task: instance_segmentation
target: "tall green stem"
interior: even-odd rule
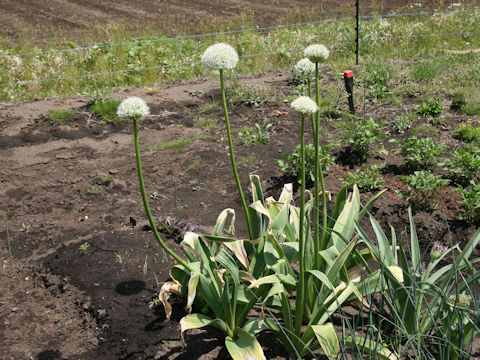
[[[300,273],[297,288],[297,295],[295,311],[295,333],[300,334],[304,311],[305,285],[305,237],[304,233],[305,203],[305,147],[304,124],[304,117],[302,114],[301,127],[301,181],[300,204],[299,234],[299,263]]]
[[[150,210],[144,183],[141,162],[139,146],[138,135],[137,120],[133,120],[135,149],[137,166],[137,170],[140,186],[143,203],[147,217],[149,221],[150,226],[154,234],[157,241],[168,254],[180,264],[190,271],[193,271],[188,264],[175,253],[166,245],[158,232],[155,224]]]
[[[236,184],[240,198],[244,212],[249,234],[249,237],[252,241],[254,236],[249,213],[248,209],[242,189],[237,170],[234,153],[229,120],[225,95],[224,78],[223,70],[220,70],[220,82],[223,106],[226,124],[227,135],[228,139],[229,149],[232,166],[233,171]]]
[[[319,259],[318,251],[323,249],[327,246],[326,242],[327,220],[327,214],[326,191],[322,167],[319,163],[319,139],[320,135],[319,126],[319,120],[320,114],[317,110],[316,117],[315,132],[314,136],[315,158],[315,201],[314,206],[315,210],[314,215],[314,239],[315,263],[318,265],[317,259]],[[316,96],[316,102],[318,106],[320,102],[319,89],[319,65],[317,61],[315,64],[315,74]],[[319,239],[319,186],[320,184],[322,195],[322,226],[321,243]]]
[[[314,252],[314,263],[316,266],[317,261],[319,246],[319,175],[319,111],[315,112],[315,123],[313,127],[314,146],[315,152],[315,159],[314,170],[315,174],[314,193],[314,242],[313,246]],[[319,78],[318,63],[315,63],[315,89],[316,93],[315,100],[318,106],[319,104]]]
[[[307,81],[308,91],[308,95],[311,99],[312,97],[311,80],[308,76]],[[313,113],[311,116],[312,133],[315,138],[315,118]],[[317,103],[318,105],[318,100]]]

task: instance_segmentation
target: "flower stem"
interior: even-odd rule
[[[158,232],[151,213],[148,202],[144,183],[140,155],[138,136],[137,120],[135,118],[133,121],[134,133],[135,151],[136,155],[137,169],[142,197],[143,203],[148,220],[157,241],[168,254],[180,264],[190,271],[193,271],[188,264],[175,253],[166,245]]]
[[[312,97],[311,80],[308,76],[307,81],[308,91],[308,95],[311,99]],[[312,133],[314,137],[315,135],[315,118],[313,114],[311,115]],[[318,102],[317,100],[317,104],[318,106]]]
[[[319,128],[319,120],[320,114],[317,110],[314,138],[315,156],[315,201],[314,206],[315,210],[314,215],[314,239],[315,263],[318,265],[317,259],[319,259],[318,251],[326,249],[327,243],[326,245],[327,215],[326,192],[322,167],[319,163],[319,139],[320,135]],[[321,243],[319,240],[319,182],[322,193],[322,224]],[[320,101],[319,90],[319,65],[317,61],[315,65],[316,102],[318,106]]]
[[[304,311],[305,285],[305,236],[304,232],[305,204],[305,147],[304,124],[304,116],[302,116],[301,125],[301,182],[300,203],[299,236],[299,263],[300,273],[297,288],[297,295],[295,311],[295,334],[300,334]]]
[[[227,135],[228,139],[229,149],[232,166],[234,176],[236,184],[246,219],[248,229],[249,237],[252,241],[254,236],[250,218],[249,212],[242,189],[237,170],[234,153],[229,119],[226,102],[224,81],[224,77],[223,70],[220,70],[220,82],[223,106],[226,124]]]

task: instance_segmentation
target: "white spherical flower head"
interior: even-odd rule
[[[142,119],[149,115],[150,111],[148,106],[142,98],[136,97],[130,97],[126,99],[118,106],[117,113],[118,116],[123,119]]]
[[[307,77],[311,75],[315,70],[315,66],[313,62],[312,62],[307,58],[303,58],[295,65],[294,69],[294,73],[296,76],[303,77]]]
[[[238,55],[235,49],[231,46],[227,44],[223,43],[218,43],[208,47],[201,57],[201,62],[206,68],[214,70],[233,69],[236,65],[239,59]]]
[[[316,113],[319,109],[315,101],[310,98],[311,97],[305,96],[301,96],[291,102],[291,108],[303,116],[312,114]]]
[[[304,56],[314,63],[317,63],[322,62],[328,59],[330,53],[326,46],[324,45],[319,44],[315,44],[307,47],[304,51]]]

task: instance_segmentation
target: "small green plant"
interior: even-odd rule
[[[403,140],[402,144],[397,139],[392,139],[389,141],[396,144],[401,147],[400,153],[405,158],[408,167],[414,170],[419,169],[428,169],[437,159],[445,154],[446,146],[445,144],[435,144],[433,140],[430,137],[420,138],[415,134],[414,136]]]
[[[180,151],[191,146],[193,142],[190,137],[186,136],[182,136],[182,137],[171,141],[165,142],[159,142],[155,145],[149,148],[148,150],[151,151],[157,151],[167,149],[175,149],[176,151]]]
[[[384,179],[379,176],[380,172],[386,165],[374,165],[368,168],[368,166],[364,166],[363,169],[358,169],[354,172],[348,173],[346,179],[340,179],[345,185],[351,188],[356,184],[360,191],[369,192],[382,189],[384,183]]]
[[[88,249],[90,246],[90,244],[86,241],[82,243],[79,247],[79,249],[83,251],[83,253],[85,253],[86,254]]]
[[[158,198],[158,194],[156,191],[154,192],[150,195],[150,197],[152,200],[156,200]]]
[[[103,193],[104,191],[104,189],[102,187],[95,185],[88,189],[88,193],[94,195],[99,195]]]
[[[161,303],[161,300],[157,297],[153,298],[149,303],[148,306],[150,309],[156,306]]]
[[[300,182],[301,162],[300,149],[301,151],[300,145],[298,145],[291,154],[284,154],[284,160],[278,160],[279,165],[284,172],[297,176],[298,181]],[[311,181],[315,181],[315,150],[313,144],[309,144],[305,146],[305,167],[307,176]],[[322,167],[324,172],[328,172],[330,166],[334,163],[334,159],[330,154],[331,146],[323,146],[319,148],[319,162]]]
[[[419,209],[432,209],[436,207],[437,203],[435,197],[435,193],[440,189],[448,185],[450,181],[434,174],[426,170],[419,171],[416,171],[412,174],[408,176],[399,176],[400,179],[404,181],[407,187],[407,191],[401,190],[397,190],[397,193],[401,199],[405,200],[412,208]]]
[[[71,120],[72,120],[75,115],[75,111],[68,109],[60,109],[58,110],[54,110],[49,113],[47,121],[52,124],[59,125]]]
[[[434,118],[442,114],[442,103],[440,100],[436,99],[420,99],[420,103],[417,108],[417,114],[423,117],[430,118]]]
[[[356,222],[356,227],[360,237],[369,248],[380,269],[371,274],[372,279],[377,279],[377,302],[384,305],[373,311],[379,319],[386,319],[392,325],[393,331],[385,333],[382,340],[390,345],[394,353],[403,354],[410,351],[415,359],[469,359],[468,348],[479,331],[480,314],[478,310],[478,302],[472,303],[472,299],[475,295],[479,274],[471,264],[478,263],[479,258],[470,259],[474,249],[480,240],[480,230],[476,232],[462,249],[457,245],[448,246],[438,241],[433,242],[429,254],[421,254],[419,241],[416,231],[411,209],[408,212],[410,227],[410,254],[404,246],[405,241],[398,241],[394,230],[391,226],[391,242],[376,220],[371,216],[370,221],[376,235],[376,241],[372,241]],[[431,352],[433,347],[437,353],[435,357]],[[380,327],[384,327],[385,323],[379,322]],[[394,359],[405,358],[395,356]],[[425,259],[429,260],[425,266]]]
[[[360,157],[362,161],[366,161],[370,155],[372,145],[380,140],[384,135],[381,128],[385,125],[384,121],[377,124],[371,117],[369,117],[359,122],[358,123],[356,129],[348,131],[349,136],[346,141],[346,143],[350,148],[350,152],[356,154]]]
[[[452,111],[461,112],[462,107],[466,105],[465,95],[463,91],[456,91],[452,94],[453,96],[453,100],[451,105],[450,108]]]
[[[212,101],[205,102],[199,105],[198,108],[197,112],[201,114],[204,113],[209,112],[218,108],[219,104],[220,103],[216,100],[210,100]]]
[[[233,102],[240,102],[250,107],[258,107],[266,97],[268,92],[267,88],[263,86],[258,86],[238,84],[236,82],[232,82],[232,86],[227,91],[227,95],[231,100]]]
[[[480,119],[476,125],[470,118],[469,118],[466,123],[461,125],[460,127],[453,131],[452,136],[455,138],[465,142],[469,142],[480,143]]]
[[[262,124],[256,123],[254,127],[248,126],[243,128],[238,134],[243,143],[248,144],[257,144],[261,145],[266,144],[269,137],[273,129],[273,125],[268,118],[265,117]]]
[[[98,173],[96,174],[97,180],[96,178],[96,183],[100,185],[104,185],[106,186],[110,184],[113,179],[112,174]]]
[[[114,99],[98,99],[92,103],[90,107],[92,114],[104,121],[109,122],[118,120],[119,118],[117,115],[117,110],[122,100]]]
[[[20,230],[22,232],[29,233],[30,230],[30,226],[32,226],[28,223],[22,222]]]
[[[116,252],[114,253],[115,259],[118,263],[122,265],[124,262],[124,258],[120,253]]]
[[[394,131],[399,134],[403,134],[404,132],[412,127],[412,123],[415,118],[416,118],[416,114],[412,112],[411,113],[399,115],[394,118],[392,125],[393,131]]]
[[[373,59],[369,59],[365,64],[365,80],[366,86],[370,89],[369,96],[375,99],[384,99],[390,97],[392,94],[389,87],[390,80],[392,79],[395,73],[395,68],[390,64],[383,61],[378,61]]]
[[[460,202],[464,210],[459,213],[459,215],[461,218],[471,223],[476,225],[480,224],[480,183],[478,179],[472,179],[470,182],[470,186],[465,188],[459,185],[456,190],[462,197]]]
[[[468,184],[470,180],[474,178],[480,174],[480,147],[473,147],[469,149],[463,148],[453,151],[453,158],[448,160],[443,163],[439,163],[438,166],[442,167],[452,173],[454,178],[455,182],[462,185]]]
[[[195,122],[198,126],[207,131],[210,133],[214,133],[217,130],[218,126],[218,122],[215,118],[209,117],[211,118],[197,119]]]

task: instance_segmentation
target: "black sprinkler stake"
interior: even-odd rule
[[[355,109],[353,97],[353,88],[354,84],[353,79],[353,71],[351,70],[347,70],[343,72],[344,78],[344,79],[346,90],[348,94],[349,110],[351,114],[355,114]]]

